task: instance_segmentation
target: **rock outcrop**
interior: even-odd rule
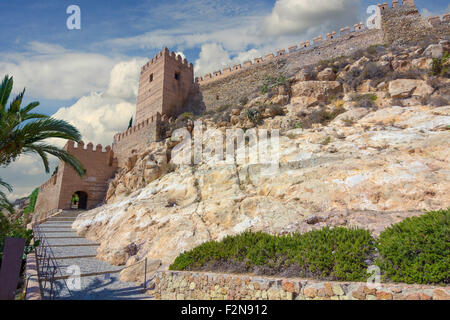
[[[174,161],[177,157],[172,148],[179,142],[169,139],[155,144],[131,158],[127,166],[121,170],[109,187],[108,204],[80,215],[73,225],[80,235],[101,243],[98,257],[116,264],[131,265],[147,257],[152,261],[152,268],[166,268],[178,254],[206,241],[215,240],[250,229],[277,234],[307,231],[325,226],[342,226],[366,228],[376,235],[389,225],[425,211],[450,207],[450,107],[447,99],[449,79],[437,77],[418,79],[379,79],[377,83],[370,81],[364,89],[347,81],[352,73],[359,74],[364,71],[378,73],[367,69],[371,63],[389,62],[385,72],[395,71],[394,63],[406,55],[407,66],[424,53],[417,48],[411,48],[398,53],[384,52],[382,56],[351,61],[339,71],[336,82],[330,74],[333,70],[301,71],[289,79],[288,90],[282,85],[240,107],[234,106],[229,110],[228,120],[213,121],[207,115],[201,118],[205,127],[217,129],[224,133],[227,129],[238,128],[280,129],[279,163],[268,170],[267,164],[243,164],[236,161],[226,164],[214,162],[211,156],[194,165],[176,165]],[[205,146],[211,137],[203,136]],[[132,272],[123,277],[133,280]],[[275,97],[281,101],[275,106],[273,102]],[[322,80],[316,80],[319,73]]]

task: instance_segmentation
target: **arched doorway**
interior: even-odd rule
[[[77,191],[72,195],[71,206],[72,209],[85,210],[87,209],[87,203],[88,197],[87,193],[86,193],[82,191]]]

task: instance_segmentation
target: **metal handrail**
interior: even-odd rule
[[[143,292],[145,293],[147,288],[147,283],[148,281],[152,281],[155,277],[155,275],[149,279],[147,281],[147,269],[148,259],[146,256],[144,259],[128,266],[122,268],[120,271],[122,271],[129,268],[139,264],[143,262],[145,263],[144,270],[144,280],[142,284],[143,288]]]
[[[48,281],[50,284],[50,299],[54,300],[59,292],[55,292],[55,276],[58,272],[62,278],[63,274],[61,270],[59,265],[56,260],[53,251],[40,227],[37,225],[33,227],[33,233],[40,241],[39,245],[36,249],[37,260],[37,271],[40,279],[40,283],[42,295],[44,298],[44,290],[47,286]],[[72,296],[72,293],[67,284],[65,280],[64,283],[70,295]],[[42,262],[42,265],[40,264],[39,257]]]
[[[44,290],[49,282],[50,284],[50,299],[54,299],[58,296],[54,289],[54,283],[56,280],[55,276],[58,272],[63,280],[64,276],[59,265],[56,260],[52,249],[48,242],[47,238],[39,225],[33,225],[33,232],[35,236],[40,242],[38,247],[36,247],[36,252],[37,260],[36,258],[38,277],[40,279],[39,283],[41,287],[42,297],[44,297]],[[147,279],[147,273],[148,259],[147,257],[142,260],[128,266],[122,268],[120,271],[124,270],[137,265],[141,263],[145,263],[144,268],[144,280],[142,284],[144,294],[147,289],[147,283],[155,278],[155,275],[149,279]],[[64,283],[70,295],[73,296],[73,295],[65,280]],[[43,261],[42,266],[39,260]]]

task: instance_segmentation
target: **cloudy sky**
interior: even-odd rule
[[[347,25],[352,25],[368,18],[367,7],[381,1],[371,0],[186,0],[165,1],[161,0],[13,0],[0,0],[0,29],[2,33],[2,45],[0,49],[0,78],[7,74],[14,76],[16,93],[26,87],[26,102],[40,101],[39,112],[69,121],[81,131],[84,141],[106,145],[111,144],[113,134],[126,129],[129,119],[134,115],[140,66],[164,47],[184,55],[194,65],[197,76],[223,68],[233,63],[241,62],[312,38]],[[9,195],[11,199],[28,195],[32,190],[49,178],[39,160],[33,156],[21,156],[17,162],[6,168],[0,168],[0,176],[14,186],[14,192]],[[449,0],[416,0],[416,4],[425,16],[450,12]],[[65,24],[69,16],[66,11],[70,5],[78,5],[81,10],[81,30],[69,30]]]

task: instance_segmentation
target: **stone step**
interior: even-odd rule
[[[95,258],[97,256],[95,255],[81,255],[79,256],[61,256],[55,257],[55,260],[74,259],[91,258]]]
[[[63,279],[55,281],[56,287],[61,288],[58,299],[67,300],[150,300],[154,298],[145,294],[142,286],[135,283],[125,282],[121,282],[117,273],[110,275],[109,279],[105,279],[105,274],[94,276],[86,276],[81,278],[81,286],[80,290],[71,290],[69,294]],[[49,289],[49,285],[44,290],[44,298]]]
[[[41,229],[52,228],[59,228],[57,227],[64,228],[71,228],[71,226],[72,224],[61,225],[61,224],[56,225],[50,224],[46,225],[48,224],[41,224],[40,227]]]
[[[73,231],[43,231],[43,233],[47,233],[51,234],[56,233],[75,233],[75,231],[71,230]]]
[[[88,247],[99,246],[99,244],[95,243],[74,243],[72,244],[53,244],[49,245],[53,248],[62,247]]]
[[[47,241],[50,246],[60,246],[65,245],[69,246],[74,245],[72,246],[83,245],[98,245],[98,244],[92,241],[85,238],[80,237],[76,237],[62,238],[58,237],[60,238],[56,238],[50,239],[52,238],[47,238]]]
[[[42,229],[43,228],[49,226],[59,226],[57,225],[64,226],[70,226],[74,223],[71,221],[63,221],[65,222],[57,221],[50,221],[40,225]]]
[[[90,256],[95,256],[99,253],[97,251],[97,247],[91,246],[73,246],[69,247],[52,247],[52,250],[56,259],[60,257],[71,257]]]
[[[108,263],[104,261],[93,258],[83,258],[77,257],[70,259],[69,258],[63,259],[59,259],[58,263],[60,267],[63,272],[70,266],[74,266],[75,265],[79,267],[82,276],[90,276],[96,274],[114,273],[119,272],[125,267],[121,266],[115,266]]]
[[[46,239],[85,239],[85,238],[78,236],[46,236]]]

